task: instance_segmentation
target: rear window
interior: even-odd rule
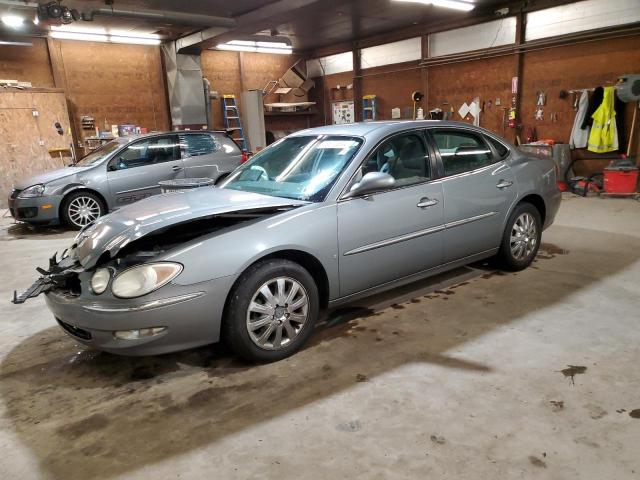
[[[179,134],[181,148],[184,154],[189,157],[212,154],[218,149],[216,143],[210,134],[206,133],[200,134]]]
[[[485,136],[486,140],[492,145],[498,154],[498,155],[501,159],[506,157],[509,153],[509,149],[503,144],[497,140],[491,137]]]

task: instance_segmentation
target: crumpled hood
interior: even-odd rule
[[[86,269],[93,267],[104,252],[109,251],[112,258],[126,245],[162,228],[202,218],[226,213],[267,208],[287,207],[304,205],[309,202],[225,189],[206,187],[192,190],[153,196],[139,201],[100,218],[91,225],[80,232],[75,240],[76,247],[75,252],[80,263]]]
[[[16,183],[15,188],[18,189],[23,190],[31,186],[38,184],[43,184],[69,176],[72,176],[93,166],[85,166],[83,167],[67,167],[45,172],[35,176],[24,178]]]

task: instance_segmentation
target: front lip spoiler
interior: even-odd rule
[[[143,311],[167,306],[188,301],[205,295],[205,292],[201,291],[167,298],[150,301],[142,304],[130,307],[111,307],[98,304],[83,305],[83,309],[91,312],[106,313],[122,313]]]

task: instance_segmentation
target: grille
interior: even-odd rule
[[[92,337],[90,332],[66,323],[56,318],[56,319],[59,324],[66,332],[75,337],[85,340],[91,340]]]

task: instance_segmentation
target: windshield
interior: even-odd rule
[[[95,165],[104,159],[108,155],[116,150],[122,146],[122,144],[116,141],[112,141],[105,144],[99,148],[93,151],[75,163],[76,166],[88,166]]]
[[[362,139],[342,136],[313,135],[315,136],[298,136],[284,138],[258,153],[252,159],[235,170],[220,187],[224,188],[245,191],[275,196],[316,202],[323,201],[330,189],[362,144]]]

